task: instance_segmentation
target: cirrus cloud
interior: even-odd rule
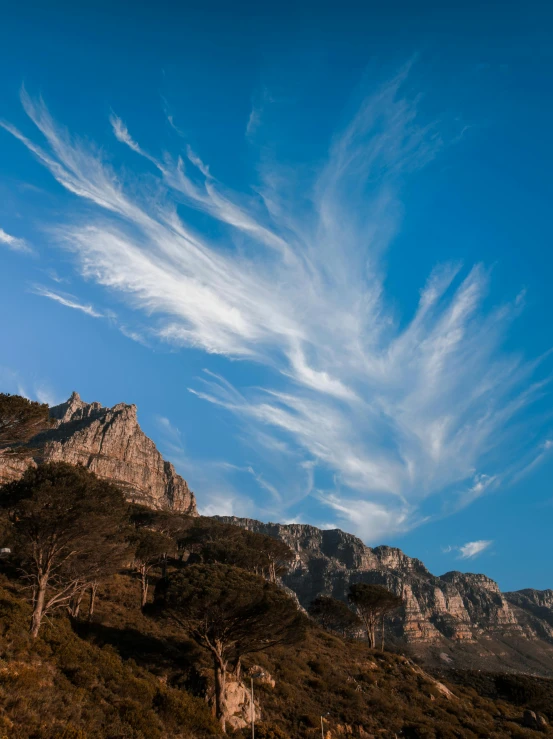
[[[248,434],[275,473],[275,481],[259,478],[279,495],[271,495],[281,517],[305,495],[315,496],[328,512],[369,540],[408,529],[426,519],[420,507],[431,495],[470,502],[501,480],[513,451],[523,448],[524,436],[516,432],[517,415],[543,393],[543,384],[532,379],[538,366],[502,349],[506,333],[524,305],[515,298],[491,309],[484,307],[491,275],[484,265],[438,264],[423,285],[415,312],[400,325],[386,293],[382,255],[400,228],[402,182],[436,157],[445,144],[434,125],[420,121],[416,102],[402,93],[408,69],[365,98],[349,125],[332,139],[325,162],[306,177],[274,162],[261,168],[261,179],[246,194],[225,187],[201,158],[188,147],[186,157],[145,151],[118,116],[110,117],[116,140],[134,151],[138,171],[144,158],[155,167],[157,178],[141,190],[139,174],[128,188],[97,151],[71,136],[52,119],[44,103],[22,92],[22,106],[45,140],[41,146],[7,122],[1,125],[23,143],[69,193],[95,207],[56,225],[54,239],[75,253],[80,274],[107,289],[150,318],[150,334],[160,340],[266,366],[264,387],[237,387],[209,371],[190,390],[198,397],[234,415],[241,433]],[[325,492],[313,482],[316,468],[332,477],[334,488]],[[209,236],[194,227],[194,211],[212,220]]]

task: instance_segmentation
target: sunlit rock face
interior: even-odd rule
[[[314,527],[300,524],[282,525],[232,517],[222,517],[226,521],[280,539],[288,544],[296,554],[296,558],[283,582],[297,594],[302,606],[306,607],[319,593],[346,600],[350,583],[359,582],[379,584],[402,596],[405,608],[390,622],[389,629],[399,638],[413,644],[474,643],[481,639],[512,638],[534,639],[543,638],[547,630],[521,613],[523,598],[551,614],[551,625],[549,635],[553,637],[553,591],[546,591],[538,596],[536,591],[521,591],[520,604],[516,602],[518,594],[502,594],[494,581],[484,575],[449,572],[439,577],[432,575],[420,560],[406,556],[400,549],[386,546],[368,547],[357,537],[338,530],[320,530]]]
[[[177,474],[172,464],[164,460],[152,440],[145,435],[138,424],[135,405],[118,404],[111,408],[104,408],[98,402],[84,403],[76,392],[67,401],[50,409],[50,415],[54,422],[53,427],[37,435],[27,443],[29,454],[15,454],[9,449],[0,450],[0,484],[19,478],[28,466],[43,462],[62,461],[72,464],[81,464],[91,470],[99,477],[116,483],[123,489],[128,499],[158,509],[166,508],[196,516],[196,501],[185,480]]]

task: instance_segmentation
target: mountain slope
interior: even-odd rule
[[[397,548],[385,546],[370,548],[355,536],[338,530],[320,530],[312,526],[298,524],[282,525],[232,517],[218,517],[222,520],[285,541],[296,554],[296,558],[284,581],[296,594],[304,608],[320,593],[346,600],[350,583],[359,582],[381,584],[404,598],[405,608],[388,623],[389,638],[409,645],[413,652],[423,655],[427,663],[446,668],[478,668],[503,671],[519,671],[551,676],[553,669],[553,595],[551,591],[525,591],[503,594],[496,583],[485,575],[450,572],[438,577],[430,573],[420,560],[409,557]]]
[[[43,462],[62,461],[74,464],[81,464],[97,474],[99,478],[107,479],[121,486],[129,499],[156,509],[167,508],[196,516],[196,501],[185,480],[177,474],[172,464],[162,458],[153,441],[144,434],[138,423],[135,405],[118,404],[111,408],[104,408],[98,402],[84,403],[76,392],[67,401],[50,409],[50,417],[53,422],[52,427],[41,432],[20,447],[0,448],[0,485],[21,477],[26,468]]]

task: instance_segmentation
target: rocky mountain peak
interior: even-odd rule
[[[55,422],[52,428],[38,434],[27,443],[27,456],[9,454],[9,450],[0,450],[0,484],[19,478],[28,466],[42,462],[63,461],[73,464],[82,464],[100,477],[111,481],[122,487],[129,499],[156,508],[169,508],[176,511],[197,515],[195,497],[181,476],[177,474],[172,464],[162,458],[153,441],[146,436],[138,423],[136,406],[122,403],[106,409],[99,402],[85,403],[77,392],[73,392],[68,400],[50,409],[50,416]]]

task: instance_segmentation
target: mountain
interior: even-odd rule
[[[50,409],[51,426],[39,432],[23,445],[18,447],[0,448],[0,485],[20,478],[27,468],[44,462],[61,461],[73,464],[82,464],[101,478],[112,481],[123,489],[128,499],[156,509],[166,508],[188,514],[197,515],[195,498],[184,479],[177,474],[172,464],[162,458],[153,441],[146,436],[139,426],[136,406],[120,403],[110,408],[102,407],[99,402],[85,403],[75,391],[67,401]]]
[[[479,669],[522,672],[550,676],[553,669],[553,591],[524,590],[513,593],[502,593],[494,581],[482,574],[467,574],[453,571],[440,576],[432,575],[420,560],[407,556],[399,549],[387,546],[369,547],[356,537],[340,530],[321,530],[309,525],[263,523],[255,520],[233,517],[217,517],[222,520],[284,541],[296,554],[296,558],[284,580],[286,586],[295,592],[302,606],[306,607],[320,593],[346,601],[350,583],[361,582],[380,584],[403,597],[406,607],[388,624],[389,638],[408,645],[410,650],[424,658],[426,663],[442,669]]]
[[[346,601],[350,583],[359,581],[381,584],[402,596],[406,606],[387,625],[389,643],[397,642],[423,658],[428,665],[438,669],[480,669],[550,675],[553,670],[553,591],[524,590],[503,594],[496,583],[485,575],[450,572],[440,576],[432,575],[420,560],[408,556],[399,549],[386,546],[368,547],[357,537],[339,530],[321,530],[309,525],[284,525],[232,517],[220,517],[225,521],[284,541],[297,555],[283,582],[306,608],[318,594],[327,594]],[[168,509],[197,516],[195,497],[170,463],[162,458],[153,441],[144,434],[138,423],[136,406],[120,403],[111,408],[82,401],[76,392],[67,401],[49,410],[50,421],[23,444],[0,447],[0,485],[21,477],[27,467],[52,460],[84,465],[99,476],[121,486],[129,499],[155,509]]]

